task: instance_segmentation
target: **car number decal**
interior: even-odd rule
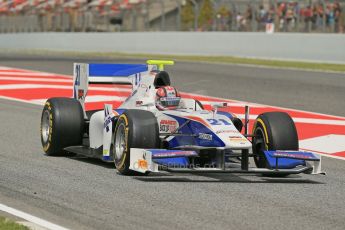
[[[223,119],[207,119],[207,120],[210,124],[210,125],[214,126],[219,125],[224,125],[228,126],[232,124],[231,123]]]

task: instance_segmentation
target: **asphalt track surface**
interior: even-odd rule
[[[302,229],[344,229],[345,223],[345,161],[327,158],[323,158],[323,167],[328,176],[297,175],[284,178],[270,178],[252,175],[234,174],[230,175],[208,174],[196,175],[163,173],[146,177],[129,177],[118,175],[114,169],[113,165],[90,159],[66,157],[48,157],[43,154],[39,136],[39,127],[41,112],[41,106],[5,100],[0,100],[0,202],[71,229]],[[244,67],[227,65],[180,63],[170,69],[174,85],[182,91],[253,102],[342,116],[345,116],[345,74],[340,74]],[[73,59],[1,57],[0,65],[66,74],[71,74]],[[133,60],[114,60],[112,62],[133,62]]]

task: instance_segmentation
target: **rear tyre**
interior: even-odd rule
[[[254,125],[253,130],[253,135],[255,136],[253,139],[253,149],[254,159],[255,163],[258,168],[270,168],[265,157],[264,152],[266,150],[298,150],[299,148],[297,131],[294,123],[291,117],[287,113],[281,112],[267,112],[269,113],[264,113],[258,116]]]
[[[72,98],[52,98],[47,100],[45,104],[42,112],[41,121],[41,141],[44,152],[50,156],[64,155],[63,148],[70,146],[81,145],[82,143],[82,138],[84,131],[84,117],[83,110],[80,103],[76,100]]]
[[[160,147],[159,130],[157,120],[155,116],[151,112],[142,110],[126,110],[118,119],[115,129],[115,139],[113,149],[114,147],[114,161],[116,168],[121,174],[126,175],[132,175],[136,173],[129,169],[130,161],[130,149],[133,148],[154,149]]]

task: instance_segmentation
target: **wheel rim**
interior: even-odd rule
[[[45,143],[47,142],[50,135],[50,124],[49,119],[50,113],[47,109],[43,114],[41,124],[41,134],[43,142]]]
[[[126,139],[125,130],[125,126],[122,122],[118,127],[116,132],[115,141],[115,159],[119,160],[120,159],[122,158],[126,149]]]
[[[254,145],[256,156],[254,156],[254,159],[257,166],[262,168],[266,167],[266,160],[264,155],[264,151],[266,150],[265,144],[266,142],[263,131],[260,127],[257,127],[256,131],[255,129],[255,140]]]

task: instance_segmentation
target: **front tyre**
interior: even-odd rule
[[[78,145],[82,145],[82,138],[84,131],[84,114],[80,102],[72,98],[51,98],[46,101],[43,109],[41,117],[41,141],[43,149],[46,154],[50,156],[62,155],[65,147]]]
[[[258,116],[254,125],[253,130],[253,149],[254,159],[255,163],[258,168],[269,168],[267,161],[264,154],[264,151],[269,150],[294,150],[298,151],[299,148],[297,131],[294,123],[291,117],[287,113],[281,112],[267,112],[269,113],[264,113]]]
[[[130,149],[133,148],[154,149],[160,147],[159,131],[156,117],[152,113],[148,111],[140,110],[126,110],[118,119],[115,129],[115,134],[114,147],[114,161],[116,168],[121,174],[125,175],[129,175],[133,174],[133,171],[129,169],[130,161]]]

